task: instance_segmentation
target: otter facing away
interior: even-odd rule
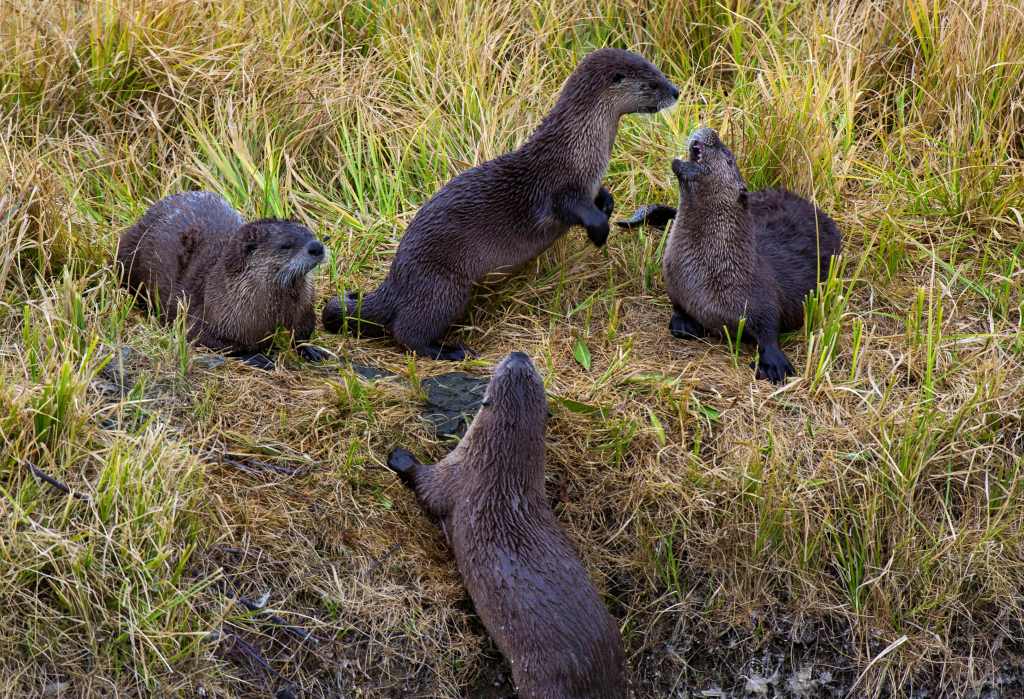
[[[585,569],[550,508],[544,489],[545,433],[548,410],[543,382],[527,355],[514,351],[498,365],[485,393],[483,406],[458,446],[442,461],[433,465],[419,464],[409,452],[398,448],[389,455],[388,464],[415,493],[424,510],[439,519],[477,613],[510,664],[518,695],[524,699],[621,699],[625,698],[624,655],[617,625],[601,601]]]
[[[566,82],[555,105],[528,140],[519,149],[460,173],[419,209],[402,238],[386,279],[376,290],[364,296],[330,299],[323,312],[324,329],[338,333],[346,321],[357,335],[390,333],[396,341],[420,355],[457,360],[466,356],[463,347],[444,347],[441,342],[450,324],[465,313],[472,285],[490,272],[517,268],[540,254],[575,225],[583,226],[594,245],[602,246],[607,239],[613,199],[601,185],[621,116],[637,112],[653,113],[674,103],[679,90],[656,68],[640,56],[624,50],[606,48],[587,54]]]
[[[699,338],[726,327],[734,338],[741,318],[745,318],[742,340],[758,344],[757,376],[778,384],[795,371],[778,344],[778,334],[801,328],[804,317],[804,298],[828,272],[831,258],[841,251],[841,235],[833,220],[807,200],[785,190],[769,189],[748,193],[731,151],[722,143],[714,130],[700,127],[689,138],[689,160],[675,159],[671,167],[680,184],[680,209],[656,205],[641,207],[629,220],[618,223],[625,228],[643,223],[661,227],[674,218],[663,260],[663,275],[674,310],[669,329],[676,338]]]
[[[121,235],[116,256],[122,284],[154,307],[166,324],[174,323],[181,300],[188,305],[188,340],[214,350],[230,352],[263,369],[274,365],[262,352],[268,351],[273,334],[279,326],[291,331],[295,342],[304,343],[315,329],[314,294],[310,272],[325,259],[324,246],[302,225],[292,221],[262,220],[248,223],[222,198],[214,193],[197,191],[170,195],[152,205],[139,221]],[[327,356],[321,349],[301,343],[297,351],[308,360],[319,361]]]

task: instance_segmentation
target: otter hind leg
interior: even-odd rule
[[[670,333],[677,339],[699,339],[707,336],[707,330],[698,322],[686,313],[683,309],[678,306],[674,306],[673,314],[669,324]]]
[[[347,326],[349,332],[358,337],[381,337],[387,334],[386,323],[380,312],[380,304],[375,291],[369,295],[361,297],[358,293],[347,293],[344,301],[339,297],[333,297],[326,303],[321,315],[323,326],[328,332],[339,334]]]
[[[420,281],[423,287],[429,290],[429,297],[419,297],[406,304],[399,306],[400,310],[392,325],[392,332],[396,341],[418,355],[429,358],[456,361],[466,358],[470,351],[459,345],[446,346],[440,341],[452,323],[464,313],[469,300],[469,287],[462,288],[445,279],[424,277]]]

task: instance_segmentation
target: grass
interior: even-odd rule
[[[183,342],[182,327],[162,328],[116,287],[111,262],[117,234],[164,194],[195,187],[217,190],[249,216],[290,215],[308,224],[331,247],[331,260],[318,279],[321,295],[371,287],[383,276],[404,227],[423,200],[461,169],[515,147],[538,122],[580,56],[606,43],[640,50],[681,86],[681,104],[663,115],[623,119],[607,179],[619,212],[677,196],[668,165],[698,122],[716,126],[736,152],[751,187],[785,186],[812,198],[836,218],[846,237],[845,255],[807,302],[807,327],[782,343],[800,376],[782,389],[752,379],[750,348],[671,340],[659,261],[665,239],[654,232],[618,232],[597,252],[575,231],[516,275],[482,285],[457,335],[481,355],[461,368],[481,373],[512,348],[528,352],[544,372],[554,414],[549,435],[548,494],[623,630],[635,697],[660,697],[719,686],[741,694],[751,677],[826,667],[857,696],[974,695],[1024,653],[1024,426],[1024,12],[1010,0],[907,0],[885,3],[723,2],[349,2],[342,0],[0,3],[0,600],[0,696],[245,695],[293,685],[311,696],[476,696],[494,680],[498,657],[474,617],[443,539],[382,464],[391,445],[412,443],[425,458],[446,452],[416,415],[420,380],[451,367],[408,357],[386,342],[317,336],[343,359],[389,368],[400,379],[370,383],[344,367],[312,369],[295,360],[270,376],[232,362],[216,367]],[[275,618],[311,631],[316,640],[295,638]]]

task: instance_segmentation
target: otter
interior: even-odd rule
[[[604,48],[586,55],[564,85],[556,104],[521,148],[458,174],[418,210],[402,239],[385,280],[376,290],[362,297],[350,293],[346,299],[331,298],[321,316],[326,330],[338,333],[347,321],[357,335],[391,334],[396,341],[418,355],[458,361],[466,356],[466,348],[440,344],[450,324],[466,311],[472,285],[490,272],[518,268],[541,253],[575,225],[583,226],[595,247],[606,243],[614,200],[602,183],[621,116],[637,112],[653,113],[674,103],[680,92],[659,70],[639,55],[620,49]]]
[[[549,414],[543,382],[527,354],[514,351],[498,364],[486,390],[482,406],[459,445],[438,464],[423,465],[405,449],[392,450],[387,464],[415,494],[426,511],[439,520],[476,611],[510,665],[517,691],[523,699],[545,698],[574,699],[625,698],[624,654],[617,624],[602,603],[582,563],[560,527],[546,497],[544,485],[545,451],[544,435]]]
[[[644,223],[661,227],[674,218],[663,260],[663,274],[674,311],[669,327],[674,338],[697,339],[726,328],[735,338],[741,316],[745,318],[742,341],[756,343],[759,352],[756,377],[778,383],[796,372],[778,345],[778,334],[801,328],[804,318],[804,298],[828,274],[831,258],[841,251],[841,233],[832,219],[806,199],[782,189],[768,189],[749,193],[731,151],[723,144],[714,130],[705,127],[695,130],[689,140],[689,160],[673,159],[672,168],[680,187],[679,209],[655,204],[639,208],[630,219],[617,223],[626,228]]]
[[[220,196],[211,192],[197,191],[172,194],[153,204],[137,222],[120,236],[116,259],[122,285],[155,310],[166,325],[175,322],[180,300],[188,304],[188,340],[196,344],[242,357],[247,363],[267,370],[274,365],[263,353],[269,348],[273,334],[279,326],[291,331],[295,343],[306,343],[315,328],[314,293],[310,272],[325,259],[325,248],[304,225],[292,221],[265,219],[248,223]],[[326,359],[326,352],[308,344],[298,344],[298,353],[311,362]]]

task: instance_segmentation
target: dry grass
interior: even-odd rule
[[[154,199],[185,187],[214,188],[247,213],[298,216],[328,241],[334,255],[321,292],[369,287],[382,277],[397,239],[419,204],[457,171],[516,146],[535,125],[582,53],[608,43],[642,51],[684,89],[680,105],[664,115],[624,119],[607,180],[620,209],[676,196],[667,164],[697,120],[716,126],[733,146],[753,187],[781,184],[813,197],[839,221],[848,242],[843,266],[812,302],[810,328],[783,345],[802,375],[782,390],[752,379],[747,350],[671,340],[656,234],[618,233],[598,252],[575,232],[514,278],[483,286],[459,336],[482,355],[465,368],[482,373],[511,348],[530,352],[545,373],[555,415],[549,438],[549,495],[624,631],[636,697],[675,696],[717,684],[742,694],[750,676],[814,662],[866,696],[900,696],[930,686],[934,696],[970,696],[1024,653],[1024,502],[1021,498],[1024,325],[1024,12],[1013,0],[908,0],[889,2],[527,2],[281,0],[0,2],[0,696],[196,695],[247,696],[291,683],[311,696],[473,696],[497,663],[437,531],[381,464],[390,445],[412,443],[425,458],[446,452],[417,417],[416,380],[451,367],[406,357],[388,343],[319,337],[338,356],[399,372],[397,380],[368,383],[345,369],[311,369],[294,360],[271,376],[232,363],[205,370],[180,335],[133,310],[110,272],[116,235]],[[264,595],[280,616],[313,632],[319,642],[301,641],[234,600]],[[299,469],[296,475],[251,473],[223,464],[222,454]],[[125,345],[131,389],[117,396],[111,361]],[[66,497],[30,474],[30,463],[79,495]],[[267,669],[246,662],[245,642],[260,647]],[[578,342],[593,355],[589,372],[572,358]]]

